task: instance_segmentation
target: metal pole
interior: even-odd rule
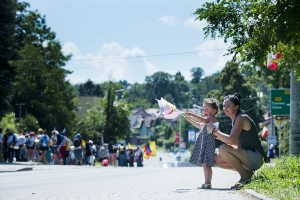
[[[20,104],[16,104],[14,105],[19,106],[19,118],[18,116],[19,120],[19,130],[22,122],[22,116],[21,118],[22,114],[22,110],[21,107],[27,104],[23,103],[18,103]]]

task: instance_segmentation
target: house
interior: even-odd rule
[[[150,139],[150,137],[155,135],[155,126],[157,121],[156,114],[158,111],[158,109],[150,109],[146,110],[140,109],[136,109],[138,110],[133,110],[133,111],[129,117],[130,123],[130,127],[132,131],[132,137],[130,143],[140,145],[138,144],[142,144],[146,142]]]

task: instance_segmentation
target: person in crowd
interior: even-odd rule
[[[105,145],[101,145],[101,147],[100,147],[98,155],[99,155],[99,159],[98,157],[99,162],[102,162],[103,160],[108,158],[108,149],[107,144],[103,144]]]
[[[71,151],[71,143],[72,143],[70,139],[66,136],[65,135],[66,141],[66,150],[64,158],[64,165],[70,165],[71,161],[71,157],[70,159],[71,155],[70,153]]]
[[[134,153],[132,148],[128,147],[126,150],[126,165],[125,163],[126,167],[128,167],[126,166],[133,167],[134,165]]]
[[[40,136],[40,144],[39,148],[41,152],[41,159],[40,159],[42,163],[47,164],[49,163],[46,156],[49,150],[50,140],[49,136],[47,135],[47,131],[40,128],[38,131]]]
[[[114,148],[111,142],[109,142],[108,147],[108,157],[109,165],[112,165],[113,149]]]
[[[218,101],[213,98],[207,98],[203,100],[203,116],[200,116],[195,113],[189,112],[184,113],[183,115],[185,119],[201,131],[197,138],[196,142],[192,151],[191,156],[189,162],[197,166],[202,166],[204,173],[205,183],[201,185],[198,189],[211,189],[212,187],[211,183],[212,179],[212,167],[214,164],[213,158],[215,150],[215,138],[212,134],[208,133],[206,124],[211,123],[216,123],[216,115],[219,111],[218,106]]]
[[[86,164],[91,165],[95,165],[95,158],[94,154],[96,150],[96,146],[94,145],[92,140],[89,140],[87,145],[86,143],[85,153],[85,156]]]
[[[35,139],[35,134],[32,130],[29,134],[29,136],[26,140],[27,156],[27,161],[33,162],[34,160],[34,154],[36,145],[35,141],[36,137]]]
[[[125,154],[126,150],[122,142],[119,147],[118,156],[118,165],[122,167],[125,166],[126,159],[126,155]]]
[[[7,130],[8,137],[6,142],[7,144],[7,154],[8,160],[10,163],[13,162],[14,155],[15,151],[14,147],[17,143],[17,138],[15,134],[12,134],[14,133],[10,130]]]
[[[26,141],[26,140],[23,130],[19,130],[19,133],[15,135],[17,138],[17,142],[14,147],[15,151],[16,162],[17,161],[24,161],[21,158],[21,151],[23,151],[23,148],[22,148],[24,145]],[[23,155],[23,152],[22,153]]]
[[[271,143],[268,150],[267,155],[268,160],[270,161],[271,158],[275,158],[276,152],[274,145],[274,144]]]
[[[65,135],[65,132],[60,133],[62,134],[57,134],[57,144],[59,144],[58,147],[58,151],[59,159],[62,159],[63,161],[63,165],[66,165],[66,151],[67,143],[67,139]]]
[[[27,150],[26,143],[28,136],[29,138],[29,134],[28,132],[24,132],[23,130],[24,141],[23,145],[20,146],[20,160],[24,162],[28,161],[27,160],[27,152],[28,154]]]
[[[4,140],[3,142],[4,139],[1,127],[0,130],[0,162],[3,162],[4,160],[3,154],[4,148],[4,144],[3,146]]]
[[[223,109],[225,114],[231,119],[232,123],[232,127],[231,131],[229,135],[222,132],[211,124],[207,126],[207,130],[212,133],[213,137],[225,143],[219,147],[219,155],[214,155],[214,161],[216,166],[226,169],[236,170],[240,175],[240,180],[230,189],[237,190],[242,188],[245,184],[250,182],[251,178],[255,171],[259,169],[263,164],[266,159],[266,155],[258,136],[258,131],[256,127],[255,123],[241,108],[241,96],[237,94],[225,96],[223,103]]]
[[[52,156],[51,154],[51,160],[53,163],[57,163],[58,161],[58,147],[59,145],[57,139],[57,135],[59,134],[58,131],[54,130],[51,132],[50,147]]]
[[[73,141],[74,148],[75,162],[76,165],[81,165],[82,163],[82,157],[83,153],[82,148],[83,150],[82,141],[81,134],[79,133],[78,132],[75,136],[75,137]]]
[[[141,167],[143,166],[142,162],[143,164],[143,152],[139,146],[137,146],[135,152],[135,154],[134,155],[137,166],[137,167]]]

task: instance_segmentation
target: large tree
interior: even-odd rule
[[[204,29],[206,36],[211,36],[212,38],[223,37],[225,42],[232,42],[228,52],[244,60],[253,62],[255,66],[260,66],[262,72],[267,71],[266,62],[266,57],[268,53],[275,52],[283,53],[283,57],[280,61],[280,65],[275,73],[274,87],[284,87],[283,81],[287,81],[281,76],[286,76],[292,70],[291,76],[295,70],[300,76],[300,68],[299,64],[300,56],[300,14],[300,0],[242,0],[238,1],[232,0],[219,0],[215,2],[208,2],[202,5],[195,13],[198,20],[206,20],[208,24]],[[292,154],[300,154],[299,122],[298,112],[291,112],[291,140],[290,149]],[[294,111],[299,109],[299,84],[294,80],[291,94],[291,110]]]
[[[2,0],[0,3],[0,118],[4,116],[5,112],[9,111],[10,105],[11,89],[12,81],[14,77],[15,71],[14,67],[9,61],[15,58],[16,55],[15,50],[17,45],[13,37],[15,30],[16,13],[17,3],[15,0]]]
[[[25,104],[27,112],[36,117],[40,125],[45,129],[52,130],[54,127],[59,130],[67,127],[67,131],[71,131],[75,117],[74,111],[75,107],[74,101],[75,95],[73,88],[69,82],[65,81],[66,77],[70,72],[62,68],[70,57],[63,54],[61,45],[56,39],[55,33],[47,26],[45,17],[41,16],[37,11],[28,11],[29,5],[25,3],[19,3],[18,8],[15,41],[18,41],[18,51],[19,59],[10,62],[16,66],[16,75],[13,83],[14,87],[13,104]]]
[[[110,82],[107,89],[105,105],[104,105],[105,120],[103,130],[103,134],[106,142],[116,142],[120,139],[124,139],[128,137],[130,133],[130,131],[129,112],[130,107],[129,107],[127,103],[123,101],[116,101],[116,84]]]

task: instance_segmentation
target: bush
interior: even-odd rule
[[[14,113],[9,113],[7,114],[1,119],[0,124],[1,129],[2,127],[3,133],[8,129],[12,131],[14,132],[12,133],[16,133],[17,131],[17,127],[15,115]]]
[[[266,195],[275,198],[273,199],[288,200],[293,200],[300,199],[300,175],[299,177],[300,171],[300,157],[292,156],[287,157],[281,157],[274,165],[270,164],[266,164],[259,170],[258,170],[256,175],[252,178],[252,182],[245,187],[248,188],[255,190],[255,191]]]

